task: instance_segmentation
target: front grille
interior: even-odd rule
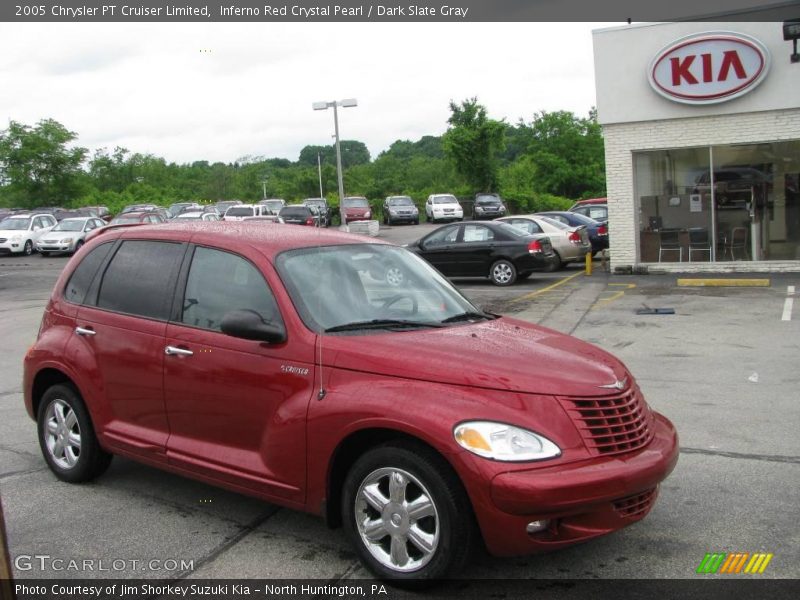
[[[0,238],[0,243],[5,243],[7,240],[7,238]]]
[[[636,517],[643,516],[649,511],[655,500],[657,492],[657,486],[641,493],[620,499],[613,502],[614,509],[623,517]]]
[[[574,422],[591,453],[595,455],[614,455],[632,451],[647,445],[654,435],[653,426],[653,415],[646,405],[638,388],[634,383],[627,391],[611,396],[587,397],[559,397],[560,401]]]

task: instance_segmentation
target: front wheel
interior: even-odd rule
[[[503,259],[497,261],[491,266],[489,276],[490,280],[496,285],[501,286],[508,286],[513,284],[517,278],[517,272],[515,266],[510,261]]]
[[[89,414],[78,392],[71,385],[59,384],[51,387],[44,393],[38,411],[37,420],[40,448],[49,467],[59,479],[73,483],[88,481],[102,474],[109,466],[112,456],[101,448],[97,440]]]
[[[471,508],[459,480],[447,463],[432,451],[422,446],[400,443],[373,448],[361,456],[349,471],[344,483],[342,508],[345,527],[364,564],[379,577],[401,584],[421,586],[428,581],[453,575],[466,564],[475,540],[476,530]]]
[[[31,240],[27,240],[24,245],[23,250],[23,254],[26,256],[31,256],[33,252],[33,245]]]

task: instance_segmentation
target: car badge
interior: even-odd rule
[[[624,390],[627,385],[627,376],[621,380],[616,380],[613,384],[601,385],[597,387],[607,389],[611,389]]]

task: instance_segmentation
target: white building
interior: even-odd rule
[[[782,22],[678,22],[613,28],[593,31],[598,116],[605,138],[612,271],[800,271],[800,62],[791,63],[792,44],[784,39]]]

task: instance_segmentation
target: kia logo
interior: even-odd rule
[[[714,32],[689,36],[676,41],[660,51],[649,65],[648,72],[649,82],[656,92],[668,99],[687,104],[709,104],[727,101],[747,93],[756,87],[765,77],[769,68],[769,52],[761,42],[749,36],[731,32]]]

